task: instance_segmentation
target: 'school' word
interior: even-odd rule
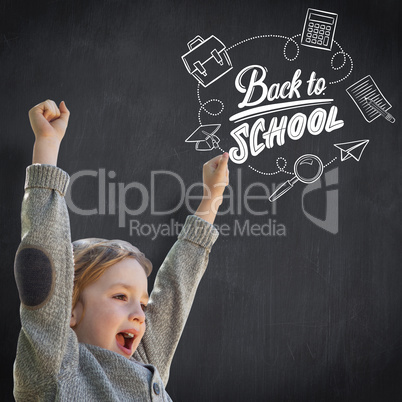
[[[319,108],[315,109],[308,117],[302,113],[297,113],[288,120],[288,116],[283,116],[279,122],[277,117],[272,117],[267,131],[265,131],[265,118],[258,118],[251,127],[248,123],[244,123],[232,130],[230,134],[236,141],[238,146],[230,148],[229,153],[230,158],[234,163],[241,164],[245,162],[249,155],[249,149],[252,156],[256,156],[262,152],[265,148],[269,149],[274,147],[275,142],[280,146],[284,145],[285,141],[285,133],[292,140],[299,140],[304,134],[306,127],[309,133],[313,135],[319,135],[324,129],[328,132],[341,128],[344,124],[343,120],[336,120],[338,109],[336,106],[331,106],[328,114],[325,109]],[[259,142],[259,134],[262,133],[262,137],[265,141],[265,143]],[[248,147],[245,138],[249,138]]]

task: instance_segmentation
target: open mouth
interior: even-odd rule
[[[125,354],[130,355],[132,354],[132,346],[135,339],[135,335],[133,333],[127,332],[121,332],[116,335],[117,344],[119,347]]]

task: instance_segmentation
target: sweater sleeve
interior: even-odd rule
[[[187,216],[186,222],[175,243],[164,261],[157,274],[146,312],[146,330],[143,338],[134,356],[137,360],[156,366],[165,385],[167,384],[171,362],[191,308],[198,285],[207,266],[211,248],[218,236],[218,232],[214,226],[195,215]]]
[[[74,268],[68,212],[64,197],[69,181],[68,174],[56,166],[35,164],[27,167],[24,198],[22,204],[21,221],[22,237],[16,253],[14,265],[14,273],[21,303],[20,310],[21,326],[14,369],[15,392],[21,393],[32,392],[38,396],[46,387],[54,386],[66,350],[71,313]]]

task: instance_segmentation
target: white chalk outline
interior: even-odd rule
[[[360,140],[341,143],[335,144],[333,145],[337,148],[340,149],[341,153],[341,160],[342,162],[352,157],[353,158],[358,162],[359,162],[364,151],[369,142],[370,141],[366,139],[364,140]],[[360,147],[362,147],[358,156],[354,155],[350,152]]]
[[[210,151],[219,147],[218,145],[220,141],[219,137],[214,134],[220,129],[221,125],[222,124],[208,124],[206,125],[200,125],[185,141],[185,142],[190,143],[196,143],[195,146],[195,150],[204,152],[205,151]],[[207,140],[211,139],[212,143],[212,148],[200,149],[200,144],[207,141]],[[195,139],[197,140],[191,139],[196,132],[200,130],[200,128],[205,137],[205,139]],[[208,133],[207,128],[215,128],[211,131],[213,132],[209,132]],[[205,128],[206,130],[202,130]]]
[[[364,99],[364,98],[369,96],[371,100],[378,104],[378,99],[387,105],[384,109],[384,111],[389,110],[392,106],[385,97],[371,75],[367,75],[354,83],[347,88],[346,87],[346,91],[358,108],[365,120],[369,123],[373,122],[376,119],[381,115],[378,111],[368,105]],[[371,92],[362,94],[358,93],[357,96],[351,94],[352,91],[356,91],[358,87],[364,87],[368,84],[364,83],[365,80],[371,80],[374,88]],[[363,112],[362,107],[372,109],[368,113],[369,115],[372,114],[372,117],[368,116],[370,118],[365,117],[365,112]],[[363,98],[360,101],[359,98]],[[380,107],[383,105],[377,105]]]
[[[308,8],[305,20],[300,44],[304,46],[318,49],[322,50],[331,51],[334,39],[337,22],[338,18],[338,14],[318,9]],[[324,43],[325,37],[330,39],[327,45],[323,44],[319,44],[309,43],[307,40],[309,39],[309,35],[313,36],[316,35],[318,40],[323,40]],[[311,16],[314,14],[319,17],[330,18],[334,20],[333,24],[326,22],[312,19]],[[311,30],[317,30],[317,32],[313,32],[313,35],[308,31]],[[315,25],[307,27],[307,23]],[[319,29],[324,32],[322,34],[318,31]],[[323,37],[320,39],[319,37],[319,33]],[[318,22],[319,28],[315,27]],[[328,33],[329,31],[329,35],[325,35]]]
[[[342,78],[338,80],[334,81],[331,81],[327,84],[332,84],[330,85],[336,84],[343,81],[348,77],[349,77],[353,70],[354,66],[353,60],[351,56],[346,52],[343,49],[339,43],[335,40],[334,39],[335,44],[340,48],[340,51],[334,53],[331,58],[331,68],[336,71],[341,69],[345,66],[346,62],[346,56],[349,58],[351,65],[349,72]],[[333,65],[333,61],[336,55],[338,55],[339,54],[343,54],[344,56],[344,61],[342,65],[338,67],[334,67]]]
[[[188,71],[203,87],[207,87],[216,81],[228,72],[233,68],[230,58],[227,53],[227,49],[223,42],[213,35],[206,39],[204,39],[199,35],[198,35],[187,43],[189,50],[187,53],[181,56],[183,62],[185,66]],[[186,56],[193,52],[204,44],[211,39],[217,41],[221,46],[222,44],[222,48],[219,52],[216,48],[211,51],[211,56],[206,59],[202,61],[198,60],[194,63],[194,70],[189,64],[186,58]],[[212,80],[206,83],[204,82],[203,77],[208,77],[208,72],[204,69],[204,64],[213,59],[221,66],[226,66],[227,68],[219,75]]]
[[[279,186],[268,198],[271,203],[275,201],[282,196],[287,192],[293,188],[294,184],[298,181],[300,181],[305,184],[311,184],[318,180],[321,176],[323,172],[324,168],[322,161],[319,157],[313,154],[306,154],[301,156],[295,161],[294,166],[294,177],[291,179],[286,181]],[[306,178],[302,176],[298,173],[298,166],[306,163],[311,165],[314,159],[318,163],[318,169],[315,175],[310,178]]]

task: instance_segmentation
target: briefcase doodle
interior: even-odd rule
[[[225,46],[219,39],[212,35],[208,39],[204,40],[201,36],[198,35],[188,43],[189,52],[182,56],[182,60],[188,71],[192,75],[205,87],[208,86],[217,80],[233,68]]]

